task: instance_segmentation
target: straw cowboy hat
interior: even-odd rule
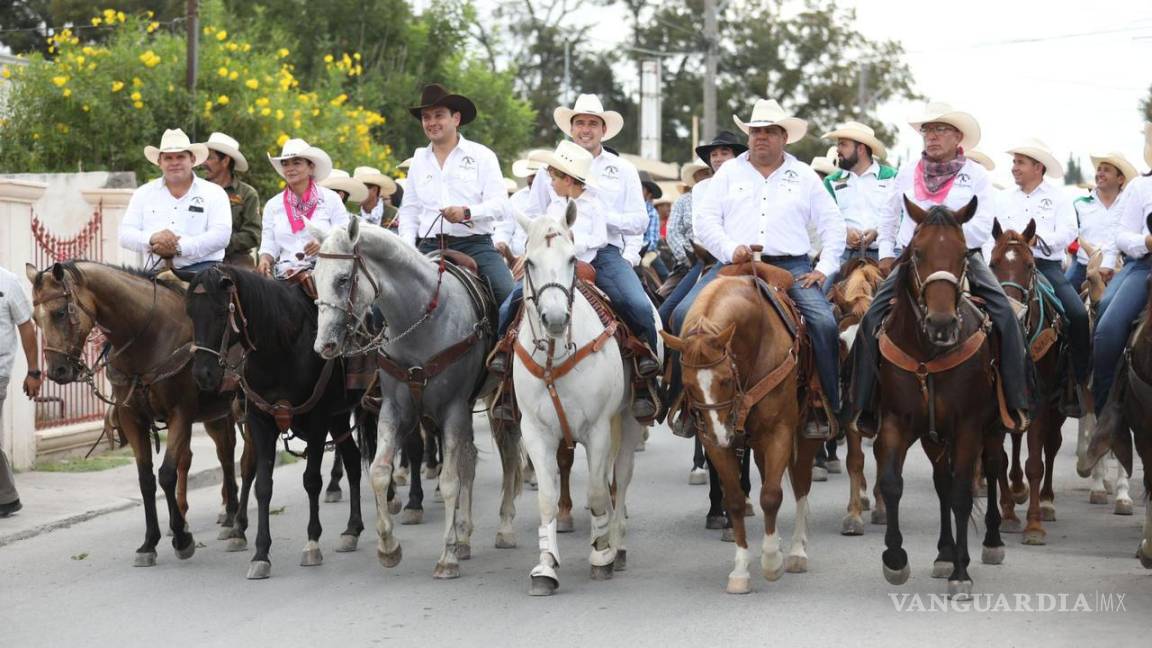
[[[514,193],[519,190],[519,185],[517,181],[511,178],[504,177],[503,179],[505,186],[506,192],[510,195]]]
[[[319,148],[310,145],[305,140],[293,138],[286,141],[283,145],[281,155],[275,157],[268,153],[268,159],[278,174],[283,178],[284,177],[282,161],[293,158],[302,158],[311,161],[314,166],[312,177],[317,182],[326,179],[331,172],[333,167],[332,161],[326,152]]]
[[[986,154],[976,149],[965,150],[965,156],[984,167],[987,171],[993,171],[996,166],[993,160]]]
[[[144,149],[144,155],[152,164],[159,165],[159,158],[162,153],[190,152],[193,156],[193,166],[198,166],[209,156],[209,150],[203,143],[192,143],[186,134],[180,128],[175,129],[167,129],[162,136],[159,148],[147,145]]]
[[[862,123],[855,121],[847,121],[837,126],[835,130],[822,134],[821,138],[833,140],[846,139],[866,145],[871,148],[875,158],[883,159],[887,158],[885,145],[875,136],[874,129]]]
[[[738,156],[748,149],[747,145],[738,138],[734,133],[725,130],[718,132],[711,143],[698,145],[695,149],[696,155],[707,165],[711,166],[710,156],[712,151],[718,148],[725,147],[729,148],[733,151],[733,156]]]
[[[473,102],[468,98],[462,95],[452,94],[440,84],[430,84],[425,86],[422,91],[419,105],[410,107],[409,112],[418,120],[422,118],[422,111],[427,108],[443,106],[454,112],[461,113],[460,127],[474,121],[477,115],[477,110]]]
[[[837,148],[834,146],[828,149],[826,156],[818,156],[813,158],[810,164],[811,168],[819,173],[830,175],[840,170],[836,162],[838,155]]]
[[[607,141],[614,137],[622,130],[624,122],[621,114],[615,111],[605,111],[598,95],[590,94],[580,94],[573,107],[569,108],[561,106],[555,109],[553,114],[556,125],[566,135],[571,137],[571,122],[574,117],[581,114],[592,115],[600,118],[604,121],[606,129],[601,141]]]
[[[529,159],[539,162],[579,180],[587,186],[595,186],[590,177],[591,167],[593,160],[592,154],[573,142],[565,140],[559,143],[554,152],[545,151],[533,152]]]
[[[540,149],[536,149],[529,152],[528,158],[517,159],[512,166],[512,173],[515,178],[527,178],[535,175],[538,170],[544,166],[541,162],[533,158],[533,156],[539,156],[548,152],[547,150]]]
[[[396,193],[397,185],[393,179],[381,173],[377,168],[365,166],[359,166],[354,169],[352,177],[366,185],[374,185],[380,188],[380,197],[386,197]]]
[[[362,202],[368,198],[368,188],[363,182],[350,176],[346,171],[339,169],[332,169],[328,177],[318,183],[322,186],[337,191],[342,191],[349,195],[347,200],[351,202],[358,203]]]
[[[1050,178],[1061,179],[1064,175],[1064,170],[1062,165],[1043,142],[1035,138],[1026,138],[1018,145],[1005,151],[1009,154],[1019,154],[1030,158],[1044,165],[1046,169],[1045,175]]]
[[[397,165],[397,169],[409,169],[414,161],[414,157],[410,157],[405,159]]]
[[[680,177],[681,183],[689,187],[693,187],[697,182],[695,175],[701,171],[707,171],[711,172],[711,166],[694,161],[682,165],[681,170]]]
[[[1118,169],[1123,176],[1126,184],[1139,175],[1134,165],[1129,162],[1122,153],[1113,151],[1113,152],[1091,155],[1090,158],[1094,168],[1103,162],[1111,165]]]
[[[213,132],[204,144],[209,150],[216,151],[225,155],[233,159],[235,163],[234,169],[238,172],[244,172],[248,170],[249,166],[245,157],[241,154],[237,140],[221,132]]]
[[[918,131],[926,123],[944,123],[952,126],[961,132],[963,136],[960,144],[966,151],[977,146],[981,137],[981,131],[978,123],[974,117],[968,113],[956,110],[949,103],[939,102],[930,102],[918,113],[909,118],[909,124]]]
[[[749,121],[743,121],[739,116],[733,115],[734,122],[744,133],[748,133],[750,127],[778,126],[784,129],[787,135],[787,143],[795,142],[803,138],[807,131],[807,121],[787,114],[775,99],[758,99],[754,105]]]

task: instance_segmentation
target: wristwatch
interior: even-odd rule
[[[176,257],[183,256],[182,253],[181,246],[179,241],[177,241],[175,245],[175,255]]]
[[[464,221],[468,221],[471,220],[472,215],[471,214],[470,208],[466,207],[464,209]]]
[[[41,379],[42,375],[41,370],[37,369],[31,369],[27,371],[27,376],[36,379]]]

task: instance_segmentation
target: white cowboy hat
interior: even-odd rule
[[[1008,154],[1019,154],[1030,158],[1044,165],[1046,169],[1045,175],[1050,178],[1057,179],[1063,178],[1064,174],[1063,166],[1043,142],[1035,138],[1025,138],[1020,144],[1007,150]]]
[[[1090,158],[1094,168],[1098,166],[1102,163],[1107,163],[1117,168],[1123,176],[1126,184],[1138,176],[1139,174],[1134,165],[1129,162],[1122,153],[1113,151],[1114,152],[1103,153],[1091,155]]]
[[[833,149],[832,156],[827,157],[823,156],[817,156],[812,159],[810,163],[810,167],[817,172],[827,175],[830,175],[840,170],[835,162],[835,152]]]
[[[847,121],[835,127],[836,129],[822,135],[821,139],[848,139],[868,146],[872,149],[874,158],[883,159],[887,157],[886,148],[875,135],[874,129],[862,123],[854,121]]]
[[[787,143],[795,142],[803,138],[807,131],[807,122],[786,113],[775,99],[758,99],[754,105],[750,119],[746,123],[738,115],[733,115],[733,121],[744,133],[748,133],[750,127],[759,127],[776,125],[784,129],[787,135]]]
[[[514,179],[505,177],[503,179],[507,193],[510,195],[514,193],[519,190],[519,186],[518,182]]]
[[[158,166],[161,153],[173,153],[186,151],[193,154],[193,166],[198,166],[209,156],[209,149],[202,143],[192,143],[182,129],[176,129],[167,129],[162,136],[159,148],[151,146],[144,147],[144,156],[152,163]]]
[[[963,136],[960,144],[966,151],[977,146],[981,137],[981,130],[977,121],[971,114],[956,110],[949,103],[939,102],[930,102],[923,108],[921,112],[909,118],[909,124],[918,131],[924,124],[937,122],[951,125],[960,131]]]
[[[993,171],[996,166],[993,160],[986,154],[976,149],[972,149],[970,150],[965,150],[964,155],[968,158],[980,165],[989,171]]]
[[[332,169],[327,177],[318,183],[322,186],[337,191],[342,191],[348,194],[347,200],[354,203],[360,203],[367,199],[368,195],[368,188],[363,182],[350,176],[346,171],[339,169]]]
[[[604,121],[606,128],[602,141],[608,141],[622,130],[624,122],[621,114],[615,111],[605,111],[598,95],[588,94],[580,94],[573,107],[569,108],[561,106],[554,109],[554,120],[558,128],[571,138],[571,122],[574,116],[584,114],[600,117]]]
[[[581,181],[587,186],[596,186],[590,179],[591,166],[593,161],[592,154],[573,142],[566,140],[559,143],[554,152],[544,151],[537,153],[530,154],[530,159],[540,162],[549,167],[553,168]]]
[[[528,158],[519,159],[514,162],[512,166],[512,175],[518,178],[527,178],[535,175],[538,170],[544,165],[531,157],[538,156],[548,152],[542,149],[536,149],[529,152]]]
[[[1144,157],[1146,165],[1152,167],[1152,122],[1145,124],[1145,130],[1144,128],[1145,138]]]
[[[231,158],[235,161],[235,171],[240,172],[244,172],[248,170],[249,166],[245,157],[241,154],[237,140],[221,132],[213,132],[204,144],[209,149],[223,154]]]
[[[352,177],[366,185],[374,185],[380,188],[380,196],[385,197],[393,195],[397,189],[397,185],[393,179],[381,173],[377,168],[365,166],[359,166],[354,169]]]
[[[414,160],[413,156],[404,160],[397,165],[397,168],[402,169],[406,169],[410,168]]]
[[[695,175],[701,171],[710,171],[712,167],[696,161],[692,161],[683,165],[681,169],[680,177],[681,183],[688,187],[692,187],[696,185]]]
[[[283,160],[297,157],[306,159],[312,162],[314,166],[312,178],[318,182],[326,179],[331,172],[333,167],[332,161],[326,152],[314,146],[309,145],[305,140],[293,138],[285,142],[280,156],[274,157],[268,154],[268,159],[278,174],[283,178],[284,176],[282,165]]]

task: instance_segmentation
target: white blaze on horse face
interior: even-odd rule
[[[1013,249],[1009,249],[1005,254],[1005,260],[1010,263],[1016,261],[1016,253]]]
[[[721,421],[719,412],[714,409],[708,409],[703,412],[710,422],[713,433],[720,447],[728,447],[730,442],[730,434],[725,424]],[[697,370],[697,383],[703,396],[705,405],[713,405],[716,401],[712,393],[712,389],[715,379],[715,375],[712,369]]]

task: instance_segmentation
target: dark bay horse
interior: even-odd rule
[[[972,589],[967,542],[968,521],[972,510],[974,469],[981,456],[988,481],[987,529],[982,557],[984,563],[999,564],[1004,556],[996,494],[996,479],[1002,469],[1004,427],[998,419],[998,395],[987,318],[964,296],[961,287],[968,259],[963,226],[976,213],[976,198],[955,213],[939,205],[926,211],[905,198],[905,210],[918,225],[901,259],[895,301],[880,337],[880,442],[879,487],[887,508],[886,550],[882,557],[884,577],[893,585],[906,583],[910,571],[899,523],[899,507],[904,485],[902,471],[908,449],[918,438],[933,467],[933,481],[939,502],[940,530],[932,577],[947,578],[949,596],[969,597]],[[955,516],[956,534],[954,539],[950,517]]]
[[[799,386],[796,342],[786,324],[761,291],[776,291],[778,300],[784,297],[791,274],[775,275],[772,267],[754,262],[744,276],[720,276],[701,292],[686,316],[681,338],[661,332],[668,347],[680,353],[685,393],[699,417],[698,434],[721,480],[728,516],[735,531],[736,552],[734,569],[728,576],[727,592],[744,593],[751,591],[748,565],[750,560],[745,525],[745,501],[736,449],[741,446],[751,450],[762,478],[759,502],[764,514],[765,535],[762,546],[761,566],[764,577],[773,582],[785,572],[807,572],[807,523],[812,464],[822,439],[804,439],[801,433],[803,395]],[[784,496],[780,483],[787,468],[797,505],[795,532],[787,559],[783,556],[775,522]]]
[[[247,513],[237,497],[234,454],[236,441],[231,412],[231,395],[200,394],[193,379],[191,367],[192,324],[184,312],[184,291],[139,271],[79,260],[55,264],[43,272],[28,264],[25,271],[33,287],[34,318],[44,336],[48,378],[60,384],[91,380],[93,369],[83,363],[83,350],[94,327],[102,331],[110,345],[106,351],[108,376],[113,384],[110,400],[115,403],[113,416],[134,451],[146,521],[145,541],[136,551],[135,566],[155,566],[157,545],[161,537],[156,508],[156,477],[153,471],[151,429],[158,420],[165,422],[168,430],[167,443],[158,481],[165,494],[176,555],[185,560],[195,553],[196,543],[187,529],[186,479],[191,459],[190,441],[192,423],[201,421],[215,443],[223,474],[224,517],[219,539],[230,539],[229,549],[234,549],[244,536],[234,537],[233,525],[242,528]],[[245,497],[252,473],[250,444],[244,444]]]
[[[321,462],[330,430],[334,432],[348,478],[350,513],[346,529],[342,532],[337,551],[354,551],[363,528],[359,491],[361,471],[359,448],[347,432],[351,409],[360,399],[362,391],[346,390],[344,361],[326,362],[312,350],[316,332],[316,307],[298,286],[265,278],[248,270],[223,265],[197,273],[188,286],[186,310],[194,325],[196,349],[191,369],[199,389],[212,393],[221,388],[231,347],[243,345],[245,357],[239,370],[241,386],[248,404],[248,420],[256,457],[255,489],[258,505],[257,547],[246,576],[250,579],[268,578],[271,571],[270,554],[271,538],[269,521],[273,471],[280,434],[290,427],[293,435],[307,443],[304,485],[309,501],[308,539],[301,556],[301,566],[321,565],[319,503],[322,485]]]
[[[996,242],[989,265],[1012,302],[1024,327],[1025,339],[1030,343],[1030,355],[1036,367],[1036,404],[1032,413],[1033,419],[1026,433],[1028,456],[1024,471],[1028,482],[1026,492],[1020,480],[1020,435],[1012,433],[1011,471],[1001,478],[1002,531],[1021,531],[1020,522],[1014,511],[1014,504],[1019,502],[1017,492],[1028,498],[1027,525],[1023,530],[1023,544],[1045,545],[1045,531],[1041,522],[1055,520],[1053,470],[1056,456],[1062,441],[1061,428],[1066,418],[1060,406],[1062,379],[1068,373],[1061,371],[1061,351],[1064,340],[1059,312],[1053,299],[1045,296],[1041,283],[1043,278],[1036,269],[1031,247],[1035,233],[1035,222],[1031,220],[1023,232],[1003,231],[997,220],[992,230]]]

